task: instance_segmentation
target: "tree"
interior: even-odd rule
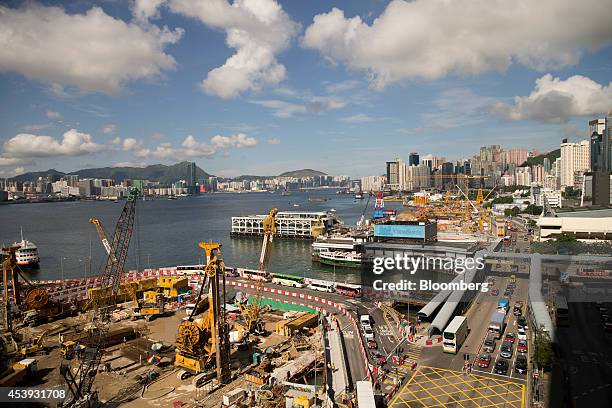
[[[541,328],[536,331],[535,343],[534,360],[538,367],[542,368],[545,370],[549,370],[551,366],[552,362],[552,347],[550,337],[548,333],[543,331]]]
[[[506,209],[504,212],[505,216],[510,217],[515,217],[519,215],[520,211],[518,207],[516,206],[510,209]]]
[[[577,240],[574,234],[568,233],[562,233],[557,236],[555,240],[557,242],[577,242]]]

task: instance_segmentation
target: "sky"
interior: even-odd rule
[[[612,111],[612,0],[412,0],[292,1],[272,0],[81,0],[73,1],[3,1],[0,5],[0,178],[50,168],[68,172],[85,168],[109,166],[136,166],[192,160],[208,173],[228,177],[245,174],[268,175],[305,168],[354,177],[385,173],[385,161],[415,152],[459,159],[473,156],[482,145],[495,144],[548,151],[559,147],[561,139],[580,140],[587,137],[588,121]]]

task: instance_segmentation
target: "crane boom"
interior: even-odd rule
[[[91,390],[104,350],[104,345],[111,311],[115,305],[123,270],[127,256],[134,224],[135,208],[138,195],[138,189],[132,189],[129,193],[127,200],[115,228],[111,249],[108,254],[104,272],[101,282],[101,288],[107,292],[108,296],[102,298],[103,302],[99,299],[94,301],[95,307],[93,321],[95,327],[90,337],[88,346],[85,351],[76,374],[72,373],[68,364],[62,364],[59,371],[66,381],[69,393],[64,405],[74,407],[89,406],[97,397]],[[99,222],[95,224],[98,232],[103,231]]]

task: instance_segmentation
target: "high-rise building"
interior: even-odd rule
[[[515,175],[516,185],[523,186],[531,186],[532,178],[531,172],[531,168],[529,167],[517,167],[515,173]]]
[[[188,167],[187,187],[190,193],[197,193],[196,189],[197,181],[196,171],[197,167],[195,162],[189,162]]]
[[[414,152],[409,154],[409,158],[408,163],[409,166],[416,166],[420,164],[419,155],[418,153]]]
[[[429,179],[430,171],[428,166],[422,165],[410,166],[403,164],[401,173],[404,175],[400,179],[401,181],[400,186],[400,190],[405,191],[416,191],[430,186]]]
[[[78,187],[79,180],[79,176],[77,175],[66,175],[65,177],[67,184],[67,186],[72,187]]]
[[[387,162],[386,165],[387,188],[392,191],[399,191],[401,182],[400,177],[402,173],[402,169],[403,163],[400,158]]]
[[[610,204],[610,186],[609,179],[612,168],[612,132],[610,128],[612,117],[610,114],[607,118],[597,119],[589,121],[590,145],[590,156],[592,175],[592,203],[595,205],[602,205],[606,206]]]
[[[533,165],[532,168],[532,182],[538,184],[536,185],[542,186],[544,181],[544,177],[545,173],[543,165]]]
[[[580,171],[590,171],[590,144],[589,140],[584,140],[577,143],[568,142],[567,139],[563,139],[561,146],[561,161],[560,178],[561,188],[564,188],[568,186],[574,186],[574,180],[575,172]]]
[[[543,160],[543,164],[544,172],[545,174],[549,174],[551,170],[551,163],[548,157],[545,157]]]
[[[383,190],[386,182],[385,176],[367,176],[362,178],[361,179],[361,187],[362,191],[369,192],[377,192]]]
[[[508,150],[504,151],[503,156],[503,160],[506,165],[513,164],[517,166],[523,165],[529,156],[528,150],[523,148],[513,148]]]

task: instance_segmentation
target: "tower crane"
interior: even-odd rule
[[[97,405],[97,393],[91,389],[104,351],[104,346],[110,318],[110,312],[115,305],[124,265],[127,258],[129,245],[133,229],[136,203],[139,191],[135,189],[131,189],[124,207],[116,225],[111,246],[111,250],[108,256],[101,282],[101,287],[108,292],[109,296],[101,299],[94,300],[94,308],[93,322],[95,327],[92,331],[82,359],[76,373],[73,373],[68,362],[64,362],[60,367],[60,372],[67,384],[68,394],[62,405],[70,407],[89,407]]]
[[[261,300],[264,289],[264,280],[258,278],[256,285],[256,291],[254,299],[249,305],[241,305],[242,316],[245,321],[247,330],[253,332],[262,332],[263,330],[260,319],[261,307]],[[259,272],[263,272],[267,271],[269,265],[271,250],[271,244],[276,233],[275,218],[278,212],[278,208],[272,208],[269,213],[265,218],[263,222],[263,238],[262,245],[258,267]]]

